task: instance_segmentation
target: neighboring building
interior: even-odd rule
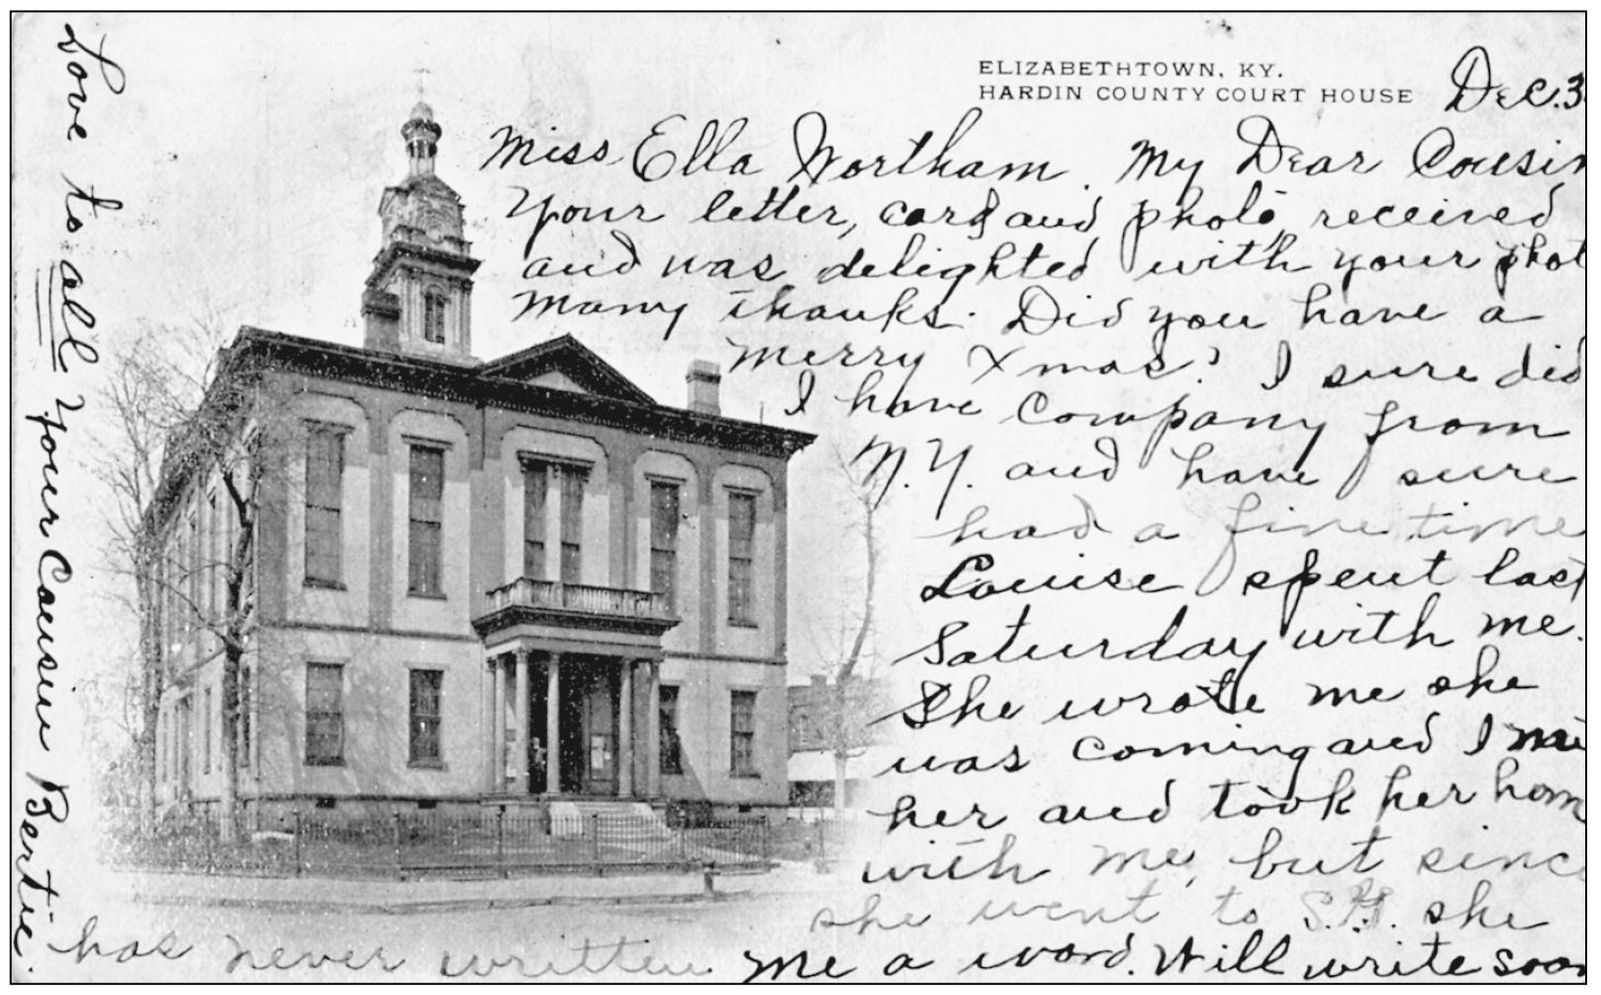
[[[840,744],[846,746],[845,789],[847,806],[857,803],[867,780],[883,769],[886,758],[876,744],[874,729],[868,724],[873,716],[882,714],[882,683],[874,678],[854,680],[847,684],[843,728],[837,718],[841,708],[838,685],[815,673],[808,684],[787,687],[789,718],[789,805],[799,808],[826,808],[834,806],[836,782],[836,755]]]
[[[813,436],[721,416],[717,367],[691,364],[687,410],[659,404],[568,335],[486,363],[471,356],[471,258],[459,196],[433,173],[440,128],[424,103],[404,126],[411,173],[381,198],[382,244],[361,300],[367,335],[361,349],[246,327],[222,358],[219,380],[259,371],[265,405],[242,430],[278,419],[282,472],[262,477],[252,587],[258,623],[245,664],[239,794],[248,809],[315,802],[324,807],[568,797],[700,802],[757,810],[786,804],[787,463]],[[219,642],[196,625],[189,605],[216,607],[221,580],[213,565],[237,537],[218,479],[172,460],[148,519],[175,564],[162,614],[168,683],[158,720],[158,791],[163,802],[215,802],[222,787]]]

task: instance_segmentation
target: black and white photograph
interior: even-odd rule
[[[1137,13],[14,13],[11,22],[11,979],[16,982],[980,983],[1198,984],[1586,982],[1586,136],[1585,13]]]

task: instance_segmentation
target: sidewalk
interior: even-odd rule
[[[831,891],[841,883],[836,876],[818,873],[811,865],[790,863],[761,874],[716,874],[713,895],[708,896],[702,873],[616,875],[607,877],[550,875],[478,880],[418,880],[248,877],[169,872],[105,871],[107,892],[135,903],[380,914],[395,914],[568,905],[638,905],[742,900],[764,895]]]

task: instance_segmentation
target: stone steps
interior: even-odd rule
[[[619,800],[576,799],[572,800],[552,800],[549,804],[551,836],[588,836],[597,828],[601,842],[619,843],[670,840],[675,836],[658,815],[647,803]]]

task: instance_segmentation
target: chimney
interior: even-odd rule
[[[826,675],[818,674],[812,674],[810,677],[812,687],[817,689],[826,688],[828,685],[828,680]]]
[[[719,365],[703,360],[696,360],[691,362],[686,378],[688,386],[688,407],[691,411],[704,414],[720,414],[719,388],[721,378]]]

